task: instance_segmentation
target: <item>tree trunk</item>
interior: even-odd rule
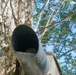
[[[24,23],[30,27],[32,27],[33,14],[34,1],[35,0],[24,0],[25,2],[24,1],[25,5],[25,22]],[[15,75],[25,75],[23,71],[21,66],[20,65],[19,61],[17,59],[16,62],[16,66]]]

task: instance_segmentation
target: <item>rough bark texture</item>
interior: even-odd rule
[[[29,26],[30,27],[32,27],[33,14],[34,1],[35,0],[24,0],[25,8],[25,24]],[[20,65],[19,61],[17,59],[16,62],[16,66],[15,75],[25,75],[23,71],[21,66]]]
[[[32,21],[33,17],[32,19],[33,10],[34,0],[0,0],[0,60],[3,61],[3,62],[0,62],[1,67],[0,68],[0,75],[14,75],[12,74],[17,75],[25,75],[23,74],[22,73],[22,68],[21,68],[19,63],[18,60],[17,61],[11,45],[11,37],[10,37],[15,27],[21,24],[25,24],[31,27],[32,25]],[[15,62],[17,66],[16,65],[16,69],[15,74],[13,73],[15,69]],[[4,63],[3,68],[1,64],[3,63],[4,62]],[[4,67],[7,66],[7,68]],[[7,62],[6,60],[7,58]]]
[[[31,27],[33,18],[33,12],[34,4],[34,0],[25,0],[25,5],[26,3],[25,8],[25,24]]]

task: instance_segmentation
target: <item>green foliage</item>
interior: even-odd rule
[[[46,45],[47,47],[49,41],[51,44],[49,46],[52,46],[53,48],[52,50],[55,54],[59,61],[60,60],[62,62],[61,58],[62,60],[63,58],[63,62],[65,63],[63,63],[60,64],[60,65],[62,69],[63,75],[76,75],[76,56],[75,52],[76,48],[76,15],[73,16],[65,20],[64,19],[76,13],[76,4],[74,5],[70,4],[71,0],[67,0],[62,6],[60,10],[54,19],[51,24],[52,24],[52,25],[48,27],[48,30],[45,34],[42,40],[42,42],[44,45],[45,43],[44,48],[45,46],[47,51],[47,49]],[[49,5],[46,7],[41,18],[41,20],[39,24],[38,30],[39,30],[37,34],[40,35],[43,33],[45,28],[42,28],[46,26],[48,19],[55,7],[57,7],[57,4],[51,2],[51,1],[48,3],[52,5],[50,7],[48,10]],[[35,9],[38,14],[41,10],[43,5],[46,1],[47,0],[39,0],[35,3],[37,3],[37,2],[41,4],[42,2],[42,6],[39,8]],[[37,22],[39,17],[39,15],[37,15],[34,19],[35,21],[33,22]],[[51,21],[54,16],[57,12],[57,9],[52,16],[50,20]],[[52,26],[56,23],[59,22],[56,26]],[[59,5],[58,9],[60,7]],[[65,21],[62,21],[63,20]]]
[[[74,16],[73,16],[71,20],[74,22],[76,22],[76,15]]]
[[[63,69],[63,75],[75,75],[76,73],[76,57],[72,58],[72,55],[69,59],[69,53],[66,59],[65,57],[65,59],[67,63],[66,63],[60,67]],[[71,61],[71,59],[72,59],[72,60]]]

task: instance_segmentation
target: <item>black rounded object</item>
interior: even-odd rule
[[[34,53],[37,53],[38,49],[38,44],[39,44],[37,35],[36,34],[33,29],[24,24],[17,26],[14,30],[12,36],[12,46],[15,51],[22,52],[27,52],[29,48],[30,50],[31,53],[33,48],[34,49],[35,49]],[[32,48],[32,49],[31,50],[31,48]]]

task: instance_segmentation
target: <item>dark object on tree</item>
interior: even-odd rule
[[[38,49],[38,39],[35,33],[31,28],[26,25],[21,25],[17,27],[14,31],[12,35],[12,45],[14,50],[20,52],[28,52],[27,50],[30,48],[34,48],[35,51],[32,51],[34,49],[30,49],[31,51],[30,52],[32,52],[37,53]]]
[[[29,27],[26,25],[20,25],[16,28],[15,29],[12,35],[12,44],[14,51],[21,66],[23,70],[25,75],[44,75],[45,74],[46,75],[49,70],[49,63],[47,59],[46,55],[42,47],[41,43],[38,38],[34,31]]]

